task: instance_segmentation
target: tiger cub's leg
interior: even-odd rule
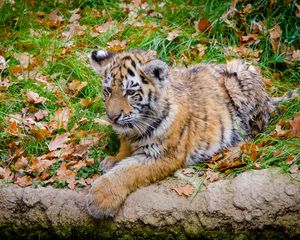
[[[131,153],[131,149],[130,145],[127,140],[123,139],[125,138],[120,138],[120,147],[118,152],[116,156],[108,156],[100,162],[100,166],[103,170],[105,172],[109,171],[115,164],[125,158],[130,156],[132,152]]]
[[[148,185],[153,182],[163,179],[184,165],[184,161],[178,159],[174,157],[164,157],[160,159],[150,159],[143,155],[135,155],[127,158],[120,162],[110,171],[100,177],[94,182],[90,191],[87,197],[87,207],[89,212],[93,217],[98,218],[113,217],[119,210],[126,198],[128,194],[136,190],[137,188]]]

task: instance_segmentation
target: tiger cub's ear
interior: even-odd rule
[[[169,70],[168,64],[160,60],[156,59],[149,62],[144,65],[143,69],[146,75],[150,78],[161,87],[165,85],[168,82]]]
[[[98,50],[100,51],[95,50],[93,51],[92,51],[89,59],[90,61],[90,63],[94,71],[98,74],[102,75],[105,67],[109,62],[111,58],[115,55],[115,53],[103,51],[104,50]]]

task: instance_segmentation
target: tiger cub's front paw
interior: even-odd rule
[[[94,182],[86,198],[86,202],[88,211],[94,218],[101,219],[110,217],[114,217],[119,210],[122,204],[126,197],[126,193],[124,196],[122,189],[118,188],[120,187],[115,188],[110,180],[106,176],[102,176]]]
[[[101,161],[99,167],[100,165],[100,167],[103,171],[105,173],[109,171],[115,164],[116,163],[115,158],[111,156],[108,156],[106,157]]]

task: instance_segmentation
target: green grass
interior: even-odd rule
[[[150,10],[140,9],[135,20],[144,23],[144,27],[136,27],[129,24],[129,13],[121,9],[121,1],[60,1],[34,1],[32,6],[29,2],[16,0],[15,4],[5,3],[0,10],[0,55],[9,61],[7,70],[1,72],[1,79],[9,79],[10,85],[8,89],[0,89],[0,151],[1,161],[6,161],[20,145],[29,156],[36,157],[48,152],[47,145],[54,135],[41,140],[36,139],[28,130],[22,129],[22,137],[11,136],[4,131],[9,124],[6,118],[12,114],[21,114],[23,108],[34,106],[26,101],[26,95],[27,91],[33,91],[48,99],[45,103],[34,105],[39,109],[49,110],[49,114],[44,121],[49,121],[60,107],[65,106],[72,110],[73,114],[68,123],[68,132],[77,124],[79,130],[90,132],[94,131],[103,132],[105,136],[98,145],[88,150],[89,156],[95,160],[94,166],[86,168],[77,173],[82,177],[89,177],[95,173],[101,159],[115,152],[118,146],[117,139],[110,127],[100,126],[93,122],[94,118],[102,117],[105,113],[100,90],[100,80],[91,70],[86,60],[87,53],[99,46],[106,48],[108,42],[114,40],[127,41],[126,49],[137,48],[157,50],[158,56],[172,65],[183,65],[182,55],[188,59],[184,64],[190,65],[194,63],[205,62],[224,63],[227,58],[239,57],[235,55],[224,55],[226,47],[241,45],[239,38],[252,32],[252,21],[261,22],[269,29],[278,24],[283,31],[278,45],[299,49],[300,43],[299,19],[295,15],[295,0],[288,4],[283,1],[276,1],[272,7],[267,0],[255,1],[245,1],[235,6],[239,12],[250,2],[252,8],[244,17],[238,14],[229,18],[238,27],[230,28],[225,22],[218,19],[230,8],[230,1],[207,1],[203,0],[187,1],[163,1],[163,10],[157,6],[162,1],[148,1],[149,6],[155,5],[154,11],[158,11],[163,15],[162,19],[152,16]],[[279,49],[273,52],[269,38],[269,33],[266,31],[259,36],[260,42],[249,46],[253,49],[263,50],[257,65],[261,67],[263,75],[273,81],[273,86],[267,91],[277,96],[300,85],[299,62],[287,63],[285,59],[285,52]],[[295,113],[300,113],[300,104],[299,99],[285,104],[287,108],[280,116],[274,117],[266,132],[261,134],[253,141],[257,144],[268,139],[273,143],[263,148],[265,155],[258,160],[262,167],[277,166],[288,169],[284,161],[290,155],[295,156],[299,165],[299,156],[300,142],[299,138],[275,139],[269,137],[279,119],[292,119]],[[44,76],[49,77],[48,81],[55,90],[48,88],[46,84],[38,80],[34,77],[28,78],[28,71],[24,71],[24,76],[17,77],[13,72],[15,67],[20,65],[14,54],[27,52],[37,59],[38,65],[35,69]],[[71,15],[70,10],[81,8],[79,23],[87,27],[82,36],[73,36],[69,42],[62,37],[62,32],[67,31],[72,24],[67,21]],[[47,15],[55,9],[59,9],[59,14],[66,20],[62,23],[54,27],[47,25]],[[195,24],[201,17],[213,22],[212,30],[207,33],[196,32]],[[98,26],[108,21],[114,21],[114,27],[107,32],[96,36],[92,36],[93,27]],[[74,80],[89,83],[74,96],[68,91],[68,85]],[[199,43],[208,46],[202,59],[195,57],[195,48]],[[175,29],[181,29],[178,37],[172,41],[166,40],[167,34]],[[98,99],[87,108],[80,105],[80,100],[85,98]],[[272,153],[277,149],[281,149],[283,154],[276,156]],[[253,166],[250,160],[248,165],[242,169],[248,169]],[[12,142],[16,142],[18,147],[8,146]],[[64,186],[66,182],[57,182],[57,186]],[[87,118],[90,121],[78,123],[83,118]],[[275,78],[273,73],[278,73],[281,78]],[[72,45],[68,53],[68,46]],[[57,133],[64,133],[64,129]],[[37,35],[33,36],[33,30]]]

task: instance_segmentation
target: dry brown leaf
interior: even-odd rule
[[[56,135],[56,136],[48,145],[49,150],[51,151],[61,148],[63,148],[68,141],[70,140],[69,138],[70,134],[68,133],[64,133],[60,135]]]
[[[68,128],[68,124],[69,118],[70,118],[72,114],[68,107],[64,108],[62,108],[58,109],[55,113],[54,118],[56,125],[56,129],[63,129],[67,130]]]
[[[269,30],[270,40],[270,41],[272,48],[273,52],[276,52],[278,48],[279,42],[279,40],[282,34],[282,31],[279,25],[276,25],[276,26]]]
[[[27,53],[15,53],[14,55],[17,60],[19,60],[20,64],[23,67],[21,68],[27,69],[31,63],[32,66],[33,64],[33,63],[37,60],[33,57],[34,56]]]
[[[252,142],[247,142],[243,144],[242,144],[240,148],[242,153],[249,156],[249,157],[252,161],[256,161],[259,158],[260,154],[259,150],[257,145]]]
[[[0,55],[0,72],[5,70],[6,68],[7,70],[7,64],[4,57]]]
[[[32,181],[31,177],[26,175],[27,176],[24,176],[20,178],[18,178],[15,182],[16,184],[22,187],[26,187],[32,185]]]
[[[289,172],[293,174],[298,172],[299,170],[298,166],[296,165],[298,164],[295,164],[291,166],[289,170]]]
[[[107,43],[108,47],[108,50],[114,52],[118,52],[124,50],[124,49],[126,45],[127,44],[125,40],[121,42],[118,40],[114,40],[112,41]]]
[[[98,118],[96,118],[95,117],[94,122],[100,124],[100,125],[104,125],[108,126],[112,124],[106,120]]]
[[[84,138],[80,139],[80,145],[86,145],[93,146],[97,144],[101,138],[102,136],[103,138],[103,134],[99,133],[92,133],[90,134]]]
[[[254,60],[258,61],[260,56],[262,52],[262,50],[253,50],[252,48],[248,48],[244,46],[236,47],[238,46],[229,46],[227,49],[237,54],[241,57],[246,58],[252,58]]]
[[[59,10],[57,9],[55,10],[54,10],[47,16],[50,21],[55,22],[63,22],[64,20],[65,19],[61,16],[57,15],[59,12]]]
[[[102,25],[97,26],[93,28],[92,29],[92,36],[96,37],[97,36],[100,34],[104,33],[108,31],[114,26],[114,22],[108,21],[106,22]]]
[[[21,170],[19,169],[24,169],[28,164],[28,159],[25,157],[21,156],[12,166],[13,169],[17,171]]]
[[[281,137],[286,136],[289,131],[290,130],[283,130],[281,125],[280,124],[276,124],[275,128],[276,134],[277,137]]]
[[[37,176],[47,168],[51,166],[54,162],[54,161],[43,158],[45,156],[41,156],[43,157],[33,158],[31,159],[29,169]]]
[[[184,168],[183,170],[182,168],[182,173],[185,175],[190,177],[194,175],[196,171],[194,168]]]
[[[47,116],[48,116],[49,113],[48,110],[40,110],[34,114],[35,119],[36,121],[40,121],[41,120]]]
[[[61,166],[57,169],[56,174],[55,180],[57,181],[62,180],[66,180],[71,177],[75,177],[76,173],[68,169],[67,166],[66,162],[62,162]]]
[[[76,79],[71,82],[67,84],[69,92],[72,93],[73,97],[77,96],[80,90],[84,88],[86,85],[87,87],[87,82],[82,82],[78,80],[77,81]]]
[[[39,94],[32,91],[29,91],[26,96],[26,101],[29,103],[33,103],[37,104],[40,103],[45,103],[45,102],[47,99],[43,97],[40,97]]]
[[[80,99],[80,104],[84,107],[88,107],[93,104],[93,100],[91,98],[88,98],[84,99]]]
[[[91,166],[94,165],[94,159],[93,158],[89,158],[85,160],[85,162],[87,166]]]
[[[8,79],[9,78],[6,78],[2,80],[1,76],[0,79],[0,91],[2,89],[7,90],[10,86],[11,85]],[[4,99],[3,97],[2,99]],[[1,68],[1,65],[0,67]],[[1,72],[1,69],[0,70]]]
[[[45,128],[41,128],[43,129],[31,129],[31,133],[38,141],[39,139],[39,141],[44,139],[50,136],[51,136],[51,134],[49,130]]]
[[[207,48],[208,47],[202,44],[197,44],[197,49],[199,52],[198,57],[199,55],[200,60],[205,54],[205,51]]]
[[[5,128],[4,132],[8,134],[8,135],[17,136],[20,134],[20,130],[16,121],[11,121],[7,128]]]
[[[296,160],[296,157],[294,156],[289,156],[285,159],[285,163],[289,165],[293,164]]]
[[[253,44],[257,44],[261,41],[258,39],[259,35],[257,34],[249,34],[245,36],[242,36],[240,39],[240,40],[243,44],[245,46],[249,46]]]
[[[274,151],[273,154],[274,156],[278,156],[281,155],[282,151],[279,149],[278,149]]]
[[[75,36],[77,36],[81,37],[85,35],[85,31],[87,27],[85,25],[75,24],[71,26],[70,26],[68,30],[69,31],[66,31],[62,32],[62,36],[67,40],[69,40]]]
[[[192,185],[188,184],[187,185],[180,187],[173,188],[174,192],[175,190],[177,194],[181,196],[187,196],[187,197],[193,194],[195,190],[195,189]]]
[[[81,17],[80,14],[77,13],[80,11],[80,8],[76,9],[74,10],[76,11],[72,10],[74,11],[70,11],[72,12],[72,16],[70,17],[69,22],[73,23],[74,22],[78,22],[79,21]]]
[[[300,5],[298,4],[296,3],[298,2],[295,2],[295,6],[298,8],[295,10],[295,14],[299,19],[300,17]]]
[[[291,132],[289,134],[290,137],[299,137],[300,139],[300,114],[296,114],[294,117],[294,119],[289,121],[291,128]]]
[[[300,61],[300,50],[294,50],[293,49],[292,54],[290,61],[293,62]]]
[[[206,173],[206,177],[205,180],[210,182],[214,182],[218,180],[219,178],[219,174],[211,171],[207,171]]]
[[[172,41],[177,37],[178,37],[181,32],[181,30],[180,29],[176,29],[168,33],[168,36],[166,38],[167,40]]]
[[[13,174],[10,170],[9,167],[3,167],[5,168],[0,167],[0,179],[5,179],[10,180],[8,179],[12,180],[13,178]]]
[[[197,27],[196,30],[200,32],[204,32],[203,33],[207,32],[211,30],[211,22],[209,21],[205,18],[201,18],[197,23]]]
[[[81,168],[86,167],[86,163],[81,160],[79,161],[74,165],[73,165],[75,173],[76,172],[78,172]]]

